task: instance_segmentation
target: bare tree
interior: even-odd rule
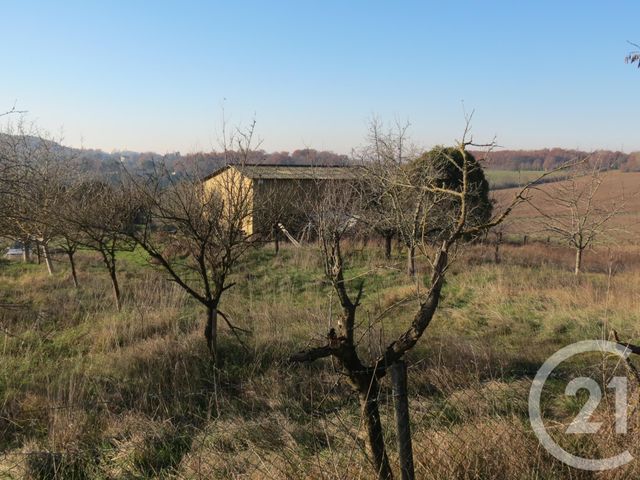
[[[230,318],[218,309],[223,293],[234,285],[227,279],[240,258],[259,240],[261,232],[247,233],[248,227],[257,208],[267,208],[266,205],[254,206],[252,187],[233,169],[228,169],[210,182],[204,183],[198,171],[188,174],[178,180],[164,167],[158,166],[155,173],[145,180],[131,177],[128,186],[131,197],[136,198],[144,212],[144,219],[140,227],[128,233],[169,276],[172,280],[206,308],[207,316],[204,334],[208,348],[214,360],[218,361],[217,348],[218,314],[222,317],[236,335],[239,328],[231,324]],[[253,124],[247,132],[235,131],[224,145],[233,145],[233,149],[224,149],[228,164],[244,164],[253,150]]]
[[[473,144],[467,129],[457,147],[462,159],[460,184],[443,186],[437,174],[417,185],[406,181],[405,171],[394,158],[383,178],[376,169],[369,175],[377,181],[386,180],[394,198],[398,199],[397,208],[406,208],[405,199],[415,197],[420,205],[417,214],[414,202],[406,216],[417,225],[412,232],[427,232],[434,226],[430,224],[433,210],[441,205],[446,205],[452,210],[447,213],[451,221],[448,228],[438,228],[439,238],[435,248],[425,234],[415,235],[416,241],[412,244],[430,264],[431,276],[422,294],[418,288],[415,294],[420,300],[420,305],[410,325],[370,362],[364,363],[360,356],[356,334],[356,313],[361,301],[364,285],[361,281],[356,284],[355,291],[349,292],[349,280],[345,278],[345,264],[341,249],[344,219],[353,217],[353,203],[348,191],[330,201],[323,197],[322,205],[335,205],[329,208],[324,207],[326,221],[318,223],[322,242],[322,249],[326,273],[340,301],[342,312],[337,331],[332,328],[326,336],[326,344],[299,352],[290,357],[291,362],[308,362],[331,356],[337,360],[358,395],[368,433],[368,443],[378,479],[391,479],[392,474],[383,439],[378,403],[379,383],[389,368],[415,346],[431,322],[438,306],[446,273],[457,249],[470,239],[500,224],[517,204],[525,200],[525,193],[531,184],[527,185],[517,193],[508,207],[503,211],[482,222],[472,222],[470,215],[471,206],[469,200],[472,196],[469,179],[472,169],[477,168],[466,154],[466,148]],[[406,217],[397,217],[403,221]]]
[[[82,243],[82,229],[78,227],[77,222],[72,220],[78,212],[82,204],[82,199],[79,195],[79,190],[74,189],[74,183],[68,183],[62,194],[62,201],[59,209],[55,213],[57,234],[59,241],[58,247],[68,257],[72,281],[75,288],[79,288],[79,283],[76,265],[75,256]]]
[[[392,248],[393,240],[398,234],[398,228],[394,218],[389,214],[392,210],[386,186],[384,182],[374,181],[376,179],[371,177],[370,181],[361,181],[356,187],[360,189],[359,196],[363,200],[362,205],[361,220],[367,225],[367,229],[373,232],[382,238],[384,242],[384,256],[386,260],[390,260],[392,256]],[[369,171],[366,168],[362,170],[363,175]],[[360,160],[367,163],[366,157]]]
[[[369,124],[368,144],[355,153],[366,171],[366,181],[362,182],[363,194],[367,199],[365,213],[370,226],[385,238],[385,257],[390,258],[393,235],[398,235],[407,248],[407,273],[412,277],[415,273],[415,258],[418,239],[419,217],[423,196],[422,192],[416,197],[406,197],[406,188],[399,188],[398,184],[391,184],[388,180],[388,174],[393,173],[397,175],[403,172],[404,183],[408,183],[407,168],[410,161],[417,157],[417,149],[408,138],[409,123],[397,123],[389,130],[377,119],[373,119]],[[415,208],[409,208],[407,203],[413,203]]]
[[[49,274],[52,275],[54,268],[49,245],[57,233],[56,213],[64,203],[63,197],[70,171],[70,166],[53,141],[33,131],[25,131],[24,126],[20,123],[16,130],[4,135],[0,139],[0,163],[3,167],[3,190],[2,195],[5,206],[5,226],[15,238],[20,239],[25,246],[25,253],[30,242],[35,242],[39,257],[41,247]]]
[[[118,311],[122,309],[121,290],[117,274],[117,252],[122,251],[132,251],[135,245],[131,240],[128,234],[134,229],[134,221],[139,208],[126,193],[102,181],[92,180],[85,180],[77,184],[71,194],[77,201],[77,209],[69,211],[65,221],[71,222],[76,233],[74,240],[89,249],[98,252],[108,272],[112,287],[114,302]]]
[[[543,187],[536,187],[537,194],[529,199],[529,203],[540,217],[536,220],[540,230],[554,236],[574,249],[575,254],[574,274],[578,275],[581,271],[584,251],[609,237],[612,231],[611,220],[622,212],[625,204],[624,191],[612,198],[596,198],[603,182],[604,171],[599,164],[589,165],[587,159],[583,159],[570,170],[566,180]]]

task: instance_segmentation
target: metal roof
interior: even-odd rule
[[[305,179],[314,180],[343,180],[354,179],[358,176],[355,171],[357,167],[351,166],[330,166],[308,165],[270,165],[266,164],[256,165],[245,165],[228,165],[217,170],[205,178],[206,180],[216,176],[224,171],[228,168],[234,168],[246,177],[253,179],[284,179],[301,180]]]

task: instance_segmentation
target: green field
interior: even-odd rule
[[[518,171],[512,170],[494,170],[488,169],[484,171],[487,178],[492,189],[502,189],[515,187],[524,185],[539,178],[545,171],[527,170],[522,170]],[[555,181],[562,178],[562,172],[557,172],[544,178],[544,182]]]

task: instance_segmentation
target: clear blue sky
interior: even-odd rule
[[[500,144],[513,149],[551,146],[640,150],[637,115],[640,85],[640,70],[623,63],[631,40],[640,43],[640,1],[348,1],[134,1],[5,1],[0,2],[0,111],[13,105],[28,110],[28,118],[55,134],[63,130],[66,144],[98,148],[189,152],[216,147],[223,103],[230,123],[247,124],[254,115],[264,148],[270,151],[309,147],[347,153],[364,138],[367,121],[374,113],[383,120],[410,120],[415,141],[425,146],[454,141],[463,127],[462,100],[467,110],[475,109],[474,131],[477,139],[491,139],[495,133]]]

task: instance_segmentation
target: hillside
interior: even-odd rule
[[[607,204],[625,202],[620,215],[611,222],[611,227],[616,230],[613,238],[624,239],[625,243],[637,243],[637,236],[640,232],[640,172],[631,172],[610,171],[603,173],[603,182],[593,199],[599,204]],[[565,185],[565,181],[540,185],[529,192],[529,203],[520,204],[514,211],[509,220],[506,228],[508,232],[547,237],[547,233],[541,231],[541,216],[534,206],[540,207],[546,213],[559,216],[567,215],[568,212],[550,202],[549,195]],[[493,197],[499,205],[503,206],[510,202],[519,190],[518,188],[511,188],[492,192]]]

